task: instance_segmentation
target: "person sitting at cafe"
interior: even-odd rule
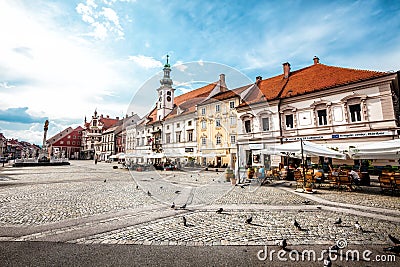
[[[361,179],[357,172],[354,170],[356,169],[352,169],[349,173],[350,178],[354,184],[358,186],[359,184],[360,186]]]

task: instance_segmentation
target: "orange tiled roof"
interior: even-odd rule
[[[228,90],[223,92],[221,92],[215,95],[209,99],[201,103],[201,104],[205,104],[212,103],[217,101],[221,101],[232,98],[233,97],[238,96],[250,86],[246,85],[232,90]]]
[[[308,67],[292,72],[289,76],[289,81],[281,95],[283,97],[288,97],[291,90],[291,96],[312,92],[343,85],[361,81],[383,76],[388,74],[385,72],[381,72],[365,70],[361,70],[338,67],[321,64],[315,64]]]
[[[217,82],[215,82],[199,88],[178,96],[174,97],[174,109],[164,118],[171,118],[177,115],[178,105],[183,112],[178,115],[195,111],[195,106],[199,103],[207,98],[207,97],[217,84]],[[157,109],[156,107],[148,114],[147,118],[151,120],[149,124],[155,123],[157,120]]]
[[[330,66],[318,63],[289,73],[289,78],[284,78],[283,74],[266,79],[259,82],[258,85],[259,90],[252,90],[246,98],[244,103],[239,106],[244,106],[248,104],[260,102],[266,100],[271,100],[304,94],[353,83],[387,75],[386,72],[369,71]]]
[[[102,117],[104,118],[100,118],[99,121],[103,123],[104,127],[103,125],[103,130],[105,130],[113,126],[117,123],[118,123],[119,120],[115,119],[107,118]]]

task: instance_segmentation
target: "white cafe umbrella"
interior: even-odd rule
[[[297,142],[293,142],[284,144],[280,144],[274,145],[266,149],[261,150],[261,153],[275,155],[301,157],[302,153],[307,156],[321,156],[334,158],[341,159],[345,159],[346,155],[342,153],[335,151],[324,146],[307,141],[299,141]],[[300,143],[303,142],[303,144]]]
[[[400,139],[393,139],[393,140],[377,142],[370,143],[363,145],[361,145],[355,148],[350,148],[349,155],[354,159],[400,159]]]

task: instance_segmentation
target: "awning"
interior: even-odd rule
[[[354,159],[400,159],[400,139],[395,139],[393,140],[377,142],[373,142],[363,145],[361,145],[355,148],[351,148],[349,151],[349,155]]]
[[[295,142],[283,144],[277,144],[270,147],[266,149],[261,150],[261,153],[275,155],[288,156],[292,156],[297,157],[303,153],[305,157],[306,156],[321,156],[340,159],[346,159],[346,155],[342,153],[333,150],[321,145],[307,141],[299,141]],[[303,144],[300,143],[303,142]]]

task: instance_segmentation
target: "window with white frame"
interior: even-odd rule
[[[236,136],[235,135],[231,135],[230,138],[231,144],[235,144],[236,142]]]
[[[318,121],[318,125],[327,125],[327,110],[325,109],[320,109],[322,110],[317,110]]]
[[[218,117],[215,121],[216,125],[216,127],[221,127],[221,122],[219,118]]]
[[[216,112],[220,112],[220,105],[218,104],[216,104],[215,108]]]
[[[229,104],[230,109],[234,109],[235,107],[235,102],[234,101],[230,101]]]
[[[194,141],[193,140],[193,130],[189,130],[191,131],[187,131],[187,140],[190,142]]]
[[[201,143],[202,145],[206,145],[206,137],[202,137],[201,139]]]
[[[168,125],[167,124],[166,129],[169,130],[170,126]]]
[[[202,108],[201,111],[201,115],[205,115],[206,113],[206,108]]]
[[[188,121],[188,126],[192,126],[192,121],[190,121],[192,120]]]
[[[355,104],[353,105],[349,105],[349,109],[350,117],[351,122],[360,122],[361,120],[361,105],[359,104]]]
[[[250,119],[246,119],[244,122],[244,127],[245,133],[251,133],[251,121]]]
[[[231,116],[230,119],[230,125],[236,125],[236,117],[235,116]]]
[[[293,114],[289,114],[285,115],[285,121],[286,129],[293,129],[294,127],[294,121]]]
[[[181,132],[176,132],[176,142],[181,142]]]
[[[269,131],[270,129],[269,121],[269,117],[263,117],[262,119],[261,117],[262,131]]]
[[[207,121],[203,120],[201,122],[202,129],[206,129],[206,122]]]
[[[171,135],[172,134],[168,133],[166,135],[166,143],[171,143]]]
[[[219,145],[221,144],[221,137],[222,136],[218,135],[216,137],[216,144]]]
[[[180,123],[177,123],[176,126],[178,128],[180,128]]]

